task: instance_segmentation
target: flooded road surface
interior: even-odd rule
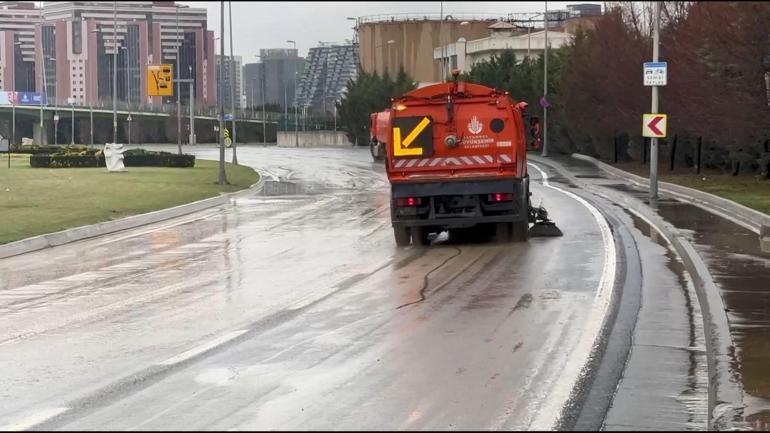
[[[8,429],[40,428],[53,429],[507,429],[550,428],[561,413],[558,403],[572,392],[569,377],[581,367],[591,332],[603,318],[595,316],[597,291],[607,266],[601,228],[588,208],[567,195],[539,184],[534,170],[532,190],[565,234],[562,238],[535,238],[526,244],[467,243],[447,241],[443,236],[426,248],[396,248],[389,220],[388,185],[383,166],[373,164],[366,149],[288,149],[239,147],[239,162],[259,168],[266,181],[263,193],[236,199],[234,204],[121,233],[0,260],[0,427]],[[216,159],[216,149],[196,149],[199,157]]]
[[[677,202],[663,204],[658,213],[682,230],[693,243],[708,266],[711,274],[720,291],[726,308],[731,334],[736,348],[735,358],[745,394],[746,413],[747,419],[755,428],[762,430],[770,429],[770,253],[761,251],[757,234],[737,224],[712,214],[696,206]]]

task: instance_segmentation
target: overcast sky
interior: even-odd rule
[[[242,55],[244,63],[258,62],[255,56],[261,48],[291,48],[285,40],[296,40],[300,56],[306,56],[309,48],[317,46],[319,41],[344,43],[346,39],[352,39],[354,22],[345,18],[369,15],[400,13],[440,13],[441,3],[437,1],[409,2],[405,1],[315,2],[296,2],[262,1],[246,2],[232,2],[233,37],[234,55]],[[544,12],[545,2],[516,2],[512,1],[498,2],[443,1],[444,14],[481,13],[498,14],[504,17],[507,13],[522,12]],[[220,30],[220,2],[180,1],[192,7],[205,7],[208,11],[208,27],[218,38]],[[548,10],[564,9],[568,3],[601,3],[587,0],[575,2],[548,2]],[[225,1],[225,26],[228,27],[228,9]],[[229,55],[229,39],[225,39],[225,51]]]

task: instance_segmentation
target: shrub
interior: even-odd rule
[[[62,152],[51,154],[31,154],[30,159],[30,166],[34,168],[66,168],[89,167],[106,167],[105,159],[101,149],[85,148],[83,149],[73,149],[69,152]],[[167,152],[148,151],[143,149],[131,149],[125,151],[123,163],[127,167],[140,167],[144,166],[186,168],[195,166],[195,156],[187,154],[180,155]]]

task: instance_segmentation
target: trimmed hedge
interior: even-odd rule
[[[194,167],[195,163],[195,156],[187,154],[180,155],[167,152],[146,151],[143,149],[132,149],[124,152],[124,158],[123,162],[125,167],[141,167],[145,166],[158,167],[164,167],[187,168]],[[88,154],[34,154],[30,155],[30,166],[34,168],[67,168],[90,167],[106,167],[104,155],[100,152]]]

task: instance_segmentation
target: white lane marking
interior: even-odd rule
[[[579,340],[558,380],[538,411],[536,416],[529,426],[529,430],[553,430],[570,397],[571,393],[584,373],[590,355],[595,344],[611,302],[616,271],[616,254],[614,237],[604,216],[592,205],[582,198],[573,193],[549,184],[547,174],[535,164],[527,163],[541,173],[544,186],[561,192],[571,197],[588,209],[598,224],[602,237],[604,249],[604,265],[592,307],[588,317],[588,321]]]
[[[57,408],[53,408],[41,411],[35,414],[26,417],[10,424],[4,425],[0,425],[0,431],[20,431],[27,430],[48,420],[69,410],[67,407],[61,407]]]
[[[249,331],[243,328],[242,330],[233,331],[207,343],[189,350],[166,360],[159,363],[158,365],[164,366],[168,366],[180,363],[218,346],[226,343]]]

